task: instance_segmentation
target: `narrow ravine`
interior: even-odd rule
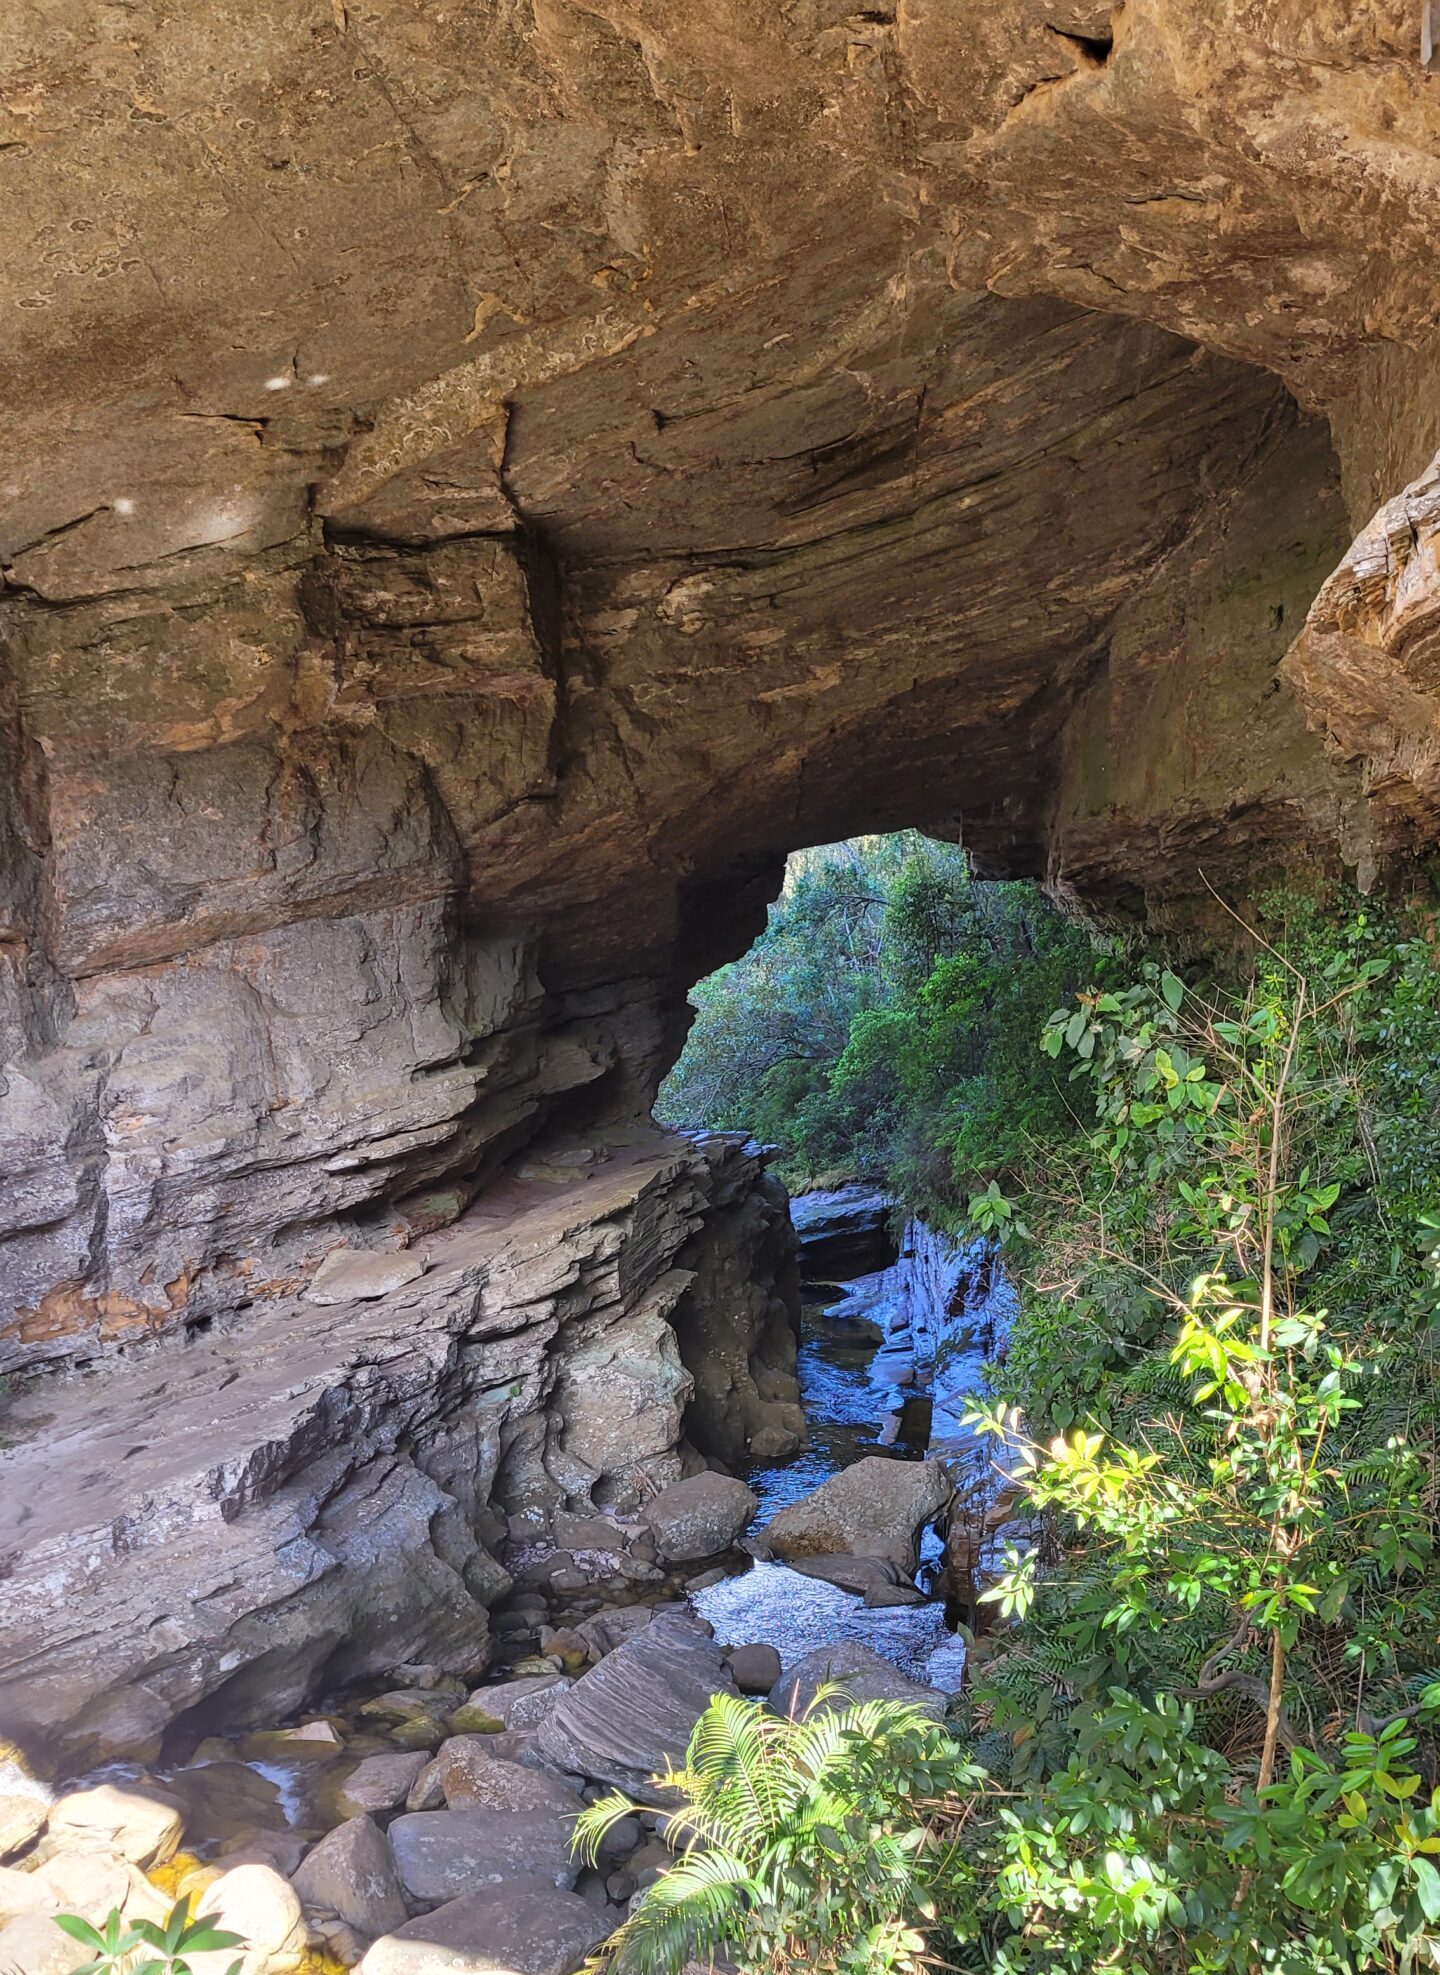
[[[855,1186],[833,1194],[801,1196],[793,1203],[802,1256],[802,1330],[798,1365],[808,1429],[803,1449],[784,1462],[740,1470],[761,1502],[750,1536],[763,1552],[765,1528],[774,1516],[861,1459],[940,1460],[955,1484],[958,1499],[978,1521],[999,1488],[992,1459],[962,1422],[968,1400],[984,1389],[984,1362],[1002,1343],[1014,1296],[983,1244],[959,1245],[912,1218],[895,1239],[897,1208],[884,1197]],[[691,1602],[723,1645],[764,1638],[789,1662],[822,1647],[852,1640],[873,1649],[910,1677],[951,1693],[963,1679],[965,1649],[956,1623],[971,1615],[947,1569],[943,1527],[933,1526],[923,1533],[915,1583],[925,1602],[873,1610],[852,1592],[762,1556],[749,1570],[693,1592]]]

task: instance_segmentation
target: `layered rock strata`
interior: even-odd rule
[[[732,1138],[694,1143],[652,1130],[613,1140],[586,1168],[553,1165],[508,1182],[419,1250],[424,1272],[372,1300],[323,1304],[277,1297],[250,1318],[91,1381],[47,1386],[13,1409],[0,1462],[5,1625],[0,1640],[0,1732],[38,1760],[75,1766],[115,1751],[154,1755],[171,1725],[268,1725],[316,1688],[376,1676],[410,1660],[476,1674],[488,1661],[487,1608],[511,1583],[500,1559],[510,1534],[611,1503],[632,1506],[681,1477],[685,1409],[694,1385],[669,1317],[683,1299],[693,1313],[726,1288],[692,1248],[717,1197],[732,1217],[747,1185],[764,1187],[756,1154]],[[755,1370],[783,1387],[795,1340]],[[762,1257],[743,1257],[758,1281]]]
[[[715,1454],[795,1433],[765,1204],[670,1151],[757,1261],[725,1263],[733,1336],[665,1281],[682,1263],[641,1212],[607,1298],[642,1343],[628,1385],[600,1335],[504,1298],[486,1246],[536,1187],[587,1186],[564,1161],[638,1129],[681,1036],[686,986],[745,944],[792,846],[908,823],[967,840],[986,872],[1037,875],[1095,909],[1171,915],[1287,857],[1371,876],[1436,840],[1434,458],[1440,435],[1432,246],[1440,204],[1440,106],[1410,0],[908,0],[900,7],[677,0],[309,0],[215,10],[57,2],[15,10],[0,74],[7,428],[0,515],[0,1371],[13,1381],[5,1646],[42,1730],[75,1709],[93,1743],[157,1727],[262,1660],[294,1692],[335,1652],[364,1667],[363,1578],[384,1626],[475,1638],[491,1572],[492,1427],[499,1408],[519,1513],[672,1454],[689,1378],[695,1437]],[[163,1611],[143,1587],[159,1530],[184,1571]],[[484,1318],[435,1257],[475,1244]],[[613,1373],[613,1408],[555,1433]],[[707,1269],[700,1209],[676,1212]]]

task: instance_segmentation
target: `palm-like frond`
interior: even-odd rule
[[[743,1860],[723,1850],[692,1852],[648,1889],[632,1915],[607,1945],[606,1956],[617,1975],[677,1975],[689,1960],[733,1946],[746,1911],[763,1892]]]

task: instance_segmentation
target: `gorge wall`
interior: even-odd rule
[[[965,840],[986,872],[1040,875],[1093,908],[1183,915],[1196,895],[1302,853],[1373,874],[1440,835],[1436,687],[1438,82],[1422,66],[1412,0],[881,0],[686,0],[316,0],[210,8],[21,0],[0,76],[7,436],[0,491],[0,1366],[14,1385],[0,1550],[14,1612],[0,1688],[57,1730],[97,1709],[146,1732],[256,1663],[318,1678],[350,1593],[324,1619],[292,1576],[249,1589],[265,1557],[302,1556],[306,1583],[346,1581],[348,1475],[375,1454],[416,1537],[395,1543],[443,1647],[447,1613],[487,1602],[488,1392],[521,1384],[507,1422],[541,1418],[565,1371],[532,1296],[462,1258],[522,1211],[504,1186],[562,1187],[570,1154],[659,1161],[670,1232],[611,1311],[673,1324],[662,1282],[720,1194],[702,1152],[643,1136],[650,1097],[682,1034],[684,989],[751,936],[790,847],[908,823]],[[197,1489],[237,1550],[235,1608],[199,1626],[112,1598],[115,1685],[34,1681],[90,1626],[124,1557],[185,1537]],[[428,1254],[428,1271],[378,1303],[308,1301],[319,1265]],[[706,1365],[716,1454],[785,1396]],[[589,1194],[565,1236],[581,1278],[638,1208]],[[366,1377],[400,1382],[367,1413],[348,1366],[358,1350]],[[679,1361],[656,1332],[647,1363],[662,1386]],[[773,1327],[770,1256],[749,1321]],[[667,1459],[685,1429],[671,1391]]]

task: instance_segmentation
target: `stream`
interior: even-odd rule
[[[836,1281],[809,1280],[804,1287],[798,1368],[809,1429],[805,1446],[788,1461],[742,1471],[761,1504],[751,1534],[842,1469],[867,1456],[944,1460],[959,1488],[983,1488],[991,1457],[962,1422],[968,1400],[985,1389],[983,1365],[1004,1339],[1013,1309],[1014,1294],[982,1244],[959,1246],[912,1220],[888,1266]],[[873,1611],[848,1592],[774,1562],[757,1562],[751,1569],[693,1593],[691,1601],[725,1645],[762,1639],[776,1646],[787,1665],[812,1650],[845,1639],[868,1645],[912,1677],[952,1693],[964,1677],[964,1645],[940,1596],[915,1606]],[[931,1529],[922,1538],[918,1588],[933,1591],[943,1557],[941,1538]],[[807,1201],[796,1202],[798,1225]]]

